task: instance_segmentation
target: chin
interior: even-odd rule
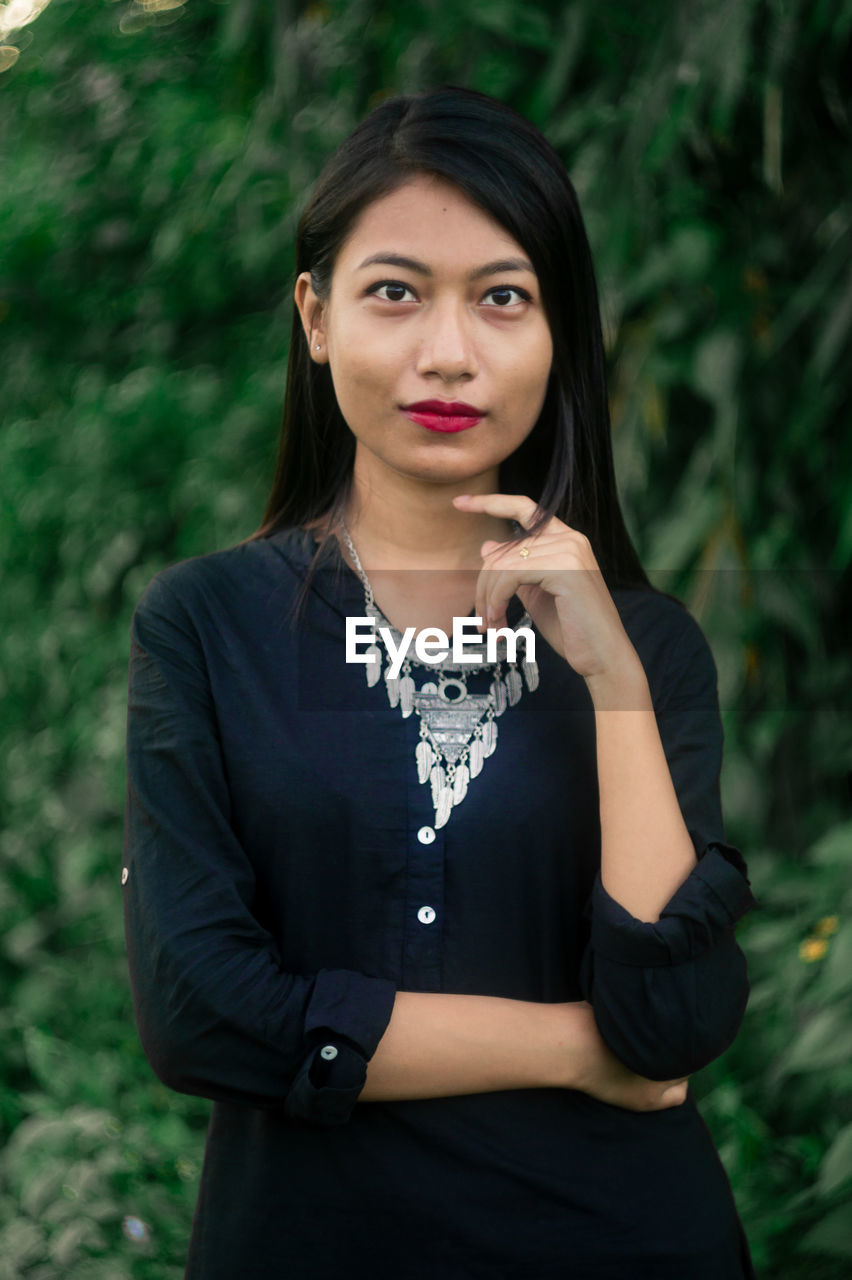
[[[440,462],[436,460],[417,466],[409,464],[393,468],[409,479],[431,483],[446,484],[465,484],[475,480],[484,473],[492,471],[499,464],[489,462],[479,465],[464,464],[460,459]]]

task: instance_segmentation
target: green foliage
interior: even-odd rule
[[[740,926],[753,986],[747,1020],[734,1046],[693,1082],[735,1190],[761,1276],[781,1280],[840,1280],[852,1255],[852,1076],[848,650],[841,635],[852,541],[850,435],[839,430],[852,306],[849,116],[840,74],[852,29],[850,4],[741,0],[593,4],[591,0],[436,0],[408,8],[367,0],[310,3],[53,0],[35,22],[7,39],[21,54],[1,75],[4,185],[0,188],[0,330],[5,370],[0,448],[0,561],[2,565],[0,862],[0,1279],[161,1280],[182,1274],[208,1104],[168,1093],[153,1077],[136,1042],[124,963],[118,878],[122,837],[127,624],[143,586],[164,563],[234,543],[257,527],[270,481],[289,333],[293,230],[312,180],[334,145],[381,96],[447,80],[494,92],[537,121],[564,156],[581,197],[599,268],[619,476],[631,530],[656,581],[689,601],[717,653],[728,746],[723,782],[730,837],[743,847],[761,907]]]

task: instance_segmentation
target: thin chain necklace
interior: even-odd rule
[[[526,658],[525,635],[517,636],[517,661],[508,662],[506,637],[497,639],[496,661],[475,664],[474,671],[490,674],[490,685],[486,693],[471,693],[467,686],[467,665],[452,662],[452,650],[438,663],[426,663],[407,654],[396,677],[391,675],[392,663],[386,646],[380,644],[379,628],[387,628],[397,649],[403,639],[377,606],[374,592],[342,518],[338,527],[365,593],[365,614],[373,620],[373,639],[366,651],[368,659],[365,669],[367,685],[373,688],[383,676],[390,707],[398,707],[404,719],[415,713],[421,724],[415,755],[419,783],[430,785],[436,828],[445,826],[453,810],[465,799],[470,782],[481,773],[484,761],[495,752],[498,738],[497,718],[521,698],[524,681],[530,693],[539,686],[538,663]],[[518,628],[533,626],[526,610],[518,623]],[[425,679],[417,688],[415,668],[421,678],[424,671],[437,679]],[[473,650],[476,641],[466,638],[466,649]]]

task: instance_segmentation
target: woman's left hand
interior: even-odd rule
[[[483,566],[477,581],[475,613],[483,618],[483,627],[506,626],[506,606],[516,593],[542,636],[588,683],[591,691],[608,686],[633,686],[644,681],[644,669],[626,632],[587,537],[554,517],[540,532],[520,545],[488,541],[482,544]],[[453,499],[455,508],[517,521],[522,527],[529,527],[537,510],[535,502],[525,495],[492,494],[460,495]]]

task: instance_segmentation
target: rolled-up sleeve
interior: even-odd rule
[[[331,968],[306,975],[282,970],[274,938],[254,914],[255,871],[233,828],[229,791],[202,644],[189,617],[168,585],[155,576],[138,603],[132,619],[126,752],[127,766],[123,884],[126,939],[135,1012],[142,1044],[153,1070],[164,1083],[177,1091],[258,1107],[282,1109],[289,1116],[319,1125],[346,1122],[366,1079],[366,1066],[389,1022],[395,996],[395,985],[384,977]]]
[[[753,896],[743,855],[725,839],[718,791],[723,739],[716,689],[716,669],[708,644],[696,622],[684,612],[681,633],[652,692],[660,734],[683,817],[695,848],[698,862],[653,923],[638,920],[606,892],[598,872],[584,910],[591,927],[580,976],[583,997],[592,1004],[600,1034],[614,1054],[632,1070],[650,1079],[665,1080],[690,1075],[718,1057],[734,1041],[745,1012],[749,991],[746,957],[736,941],[735,924],[748,910],[759,905]]]

